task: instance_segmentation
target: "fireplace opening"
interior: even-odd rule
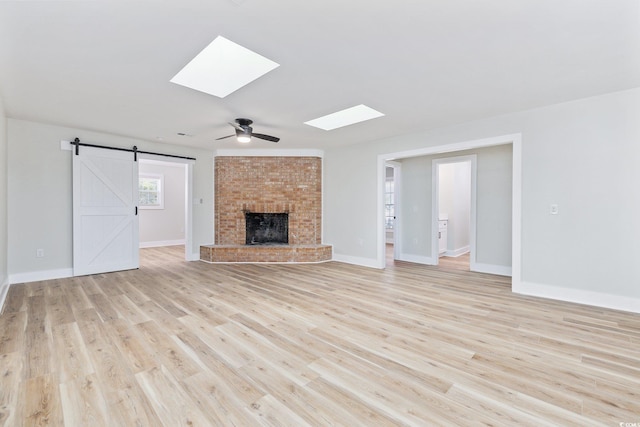
[[[246,228],[246,245],[269,245],[288,244],[288,213],[267,213],[245,212]]]

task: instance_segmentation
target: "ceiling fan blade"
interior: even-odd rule
[[[236,136],[235,133],[234,135],[230,135],[218,138],[216,138],[216,140],[220,140]]]
[[[252,133],[252,136],[257,138],[273,142],[277,143],[280,139],[280,138],[274,136],[256,133]]]
[[[228,124],[241,131],[244,131],[244,129],[237,123],[228,122]]]

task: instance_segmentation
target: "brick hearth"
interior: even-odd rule
[[[271,246],[259,245],[261,246],[241,245],[211,245],[200,247],[200,259],[209,262],[291,262],[299,262],[304,263],[321,262],[331,260],[332,256],[332,247],[329,245],[293,245]]]
[[[331,260],[331,246],[322,244],[321,237],[322,164],[320,157],[246,157],[224,156],[215,158],[215,244],[201,246],[201,259],[208,262],[317,262]],[[265,213],[288,213],[288,237],[289,245],[245,245],[245,215],[246,211]]]

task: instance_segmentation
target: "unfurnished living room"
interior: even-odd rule
[[[170,0],[0,0],[0,426],[515,426],[640,426],[640,100],[640,2],[633,0],[342,1]]]

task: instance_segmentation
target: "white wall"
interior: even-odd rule
[[[140,161],[139,168],[139,174],[149,173],[163,176],[164,186],[164,209],[139,209],[140,247],[146,247],[161,246],[184,243],[185,235],[185,166],[173,163],[163,163]]]
[[[337,147],[325,150],[325,206],[324,241],[333,245],[336,258],[368,265],[377,265],[377,156],[385,154],[512,134],[522,134],[521,195],[521,226],[520,275],[514,278],[514,290],[518,292],[640,312],[640,265],[637,261],[640,250],[640,199],[640,169],[637,164],[640,157],[640,88],[629,90],[419,133],[363,143],[342,148]],[[549,215],[549,204],[558,204],[559,215]]]
[[[471,162],[448,163],[439,165],[439,210],[441,214],[446,214],[448,218],[447,249],[445,256],[457,256],[462,254],[468,252],[470,243],[469,233],[470,229],[471,178]],[[509,180],[512,178],[509,174]]]
[[[135,145],[141,150],[154,151],[198,158],[193,167],[193,199],[203,199],[204,203],[193,205],[193,240],[191,250],[193,254],[199,254],[199,246],[213,242],[213,203],[212,158],[211,152],[197,149],[132,139],[89,131],[20,120],[8,119],[8,199],[9,203],[8,218],[9,229],[8,236],[9,247],[8,270],[11,282],[66,276],[72,268],[72,185],[71,152],[60,149],[60,140],[73,140],[76,136],[83,142],[111,146],[130,148]],[[37,248],[44,249],[45,257],[36,259]]]
[[[8,268],[7,264],[8,256],[8,250],[7,235],[8,231],[7,210],[8,199],[7,194],[7,120],[1,96],[0,99],[0,312],[1,312],[8,288]]]

